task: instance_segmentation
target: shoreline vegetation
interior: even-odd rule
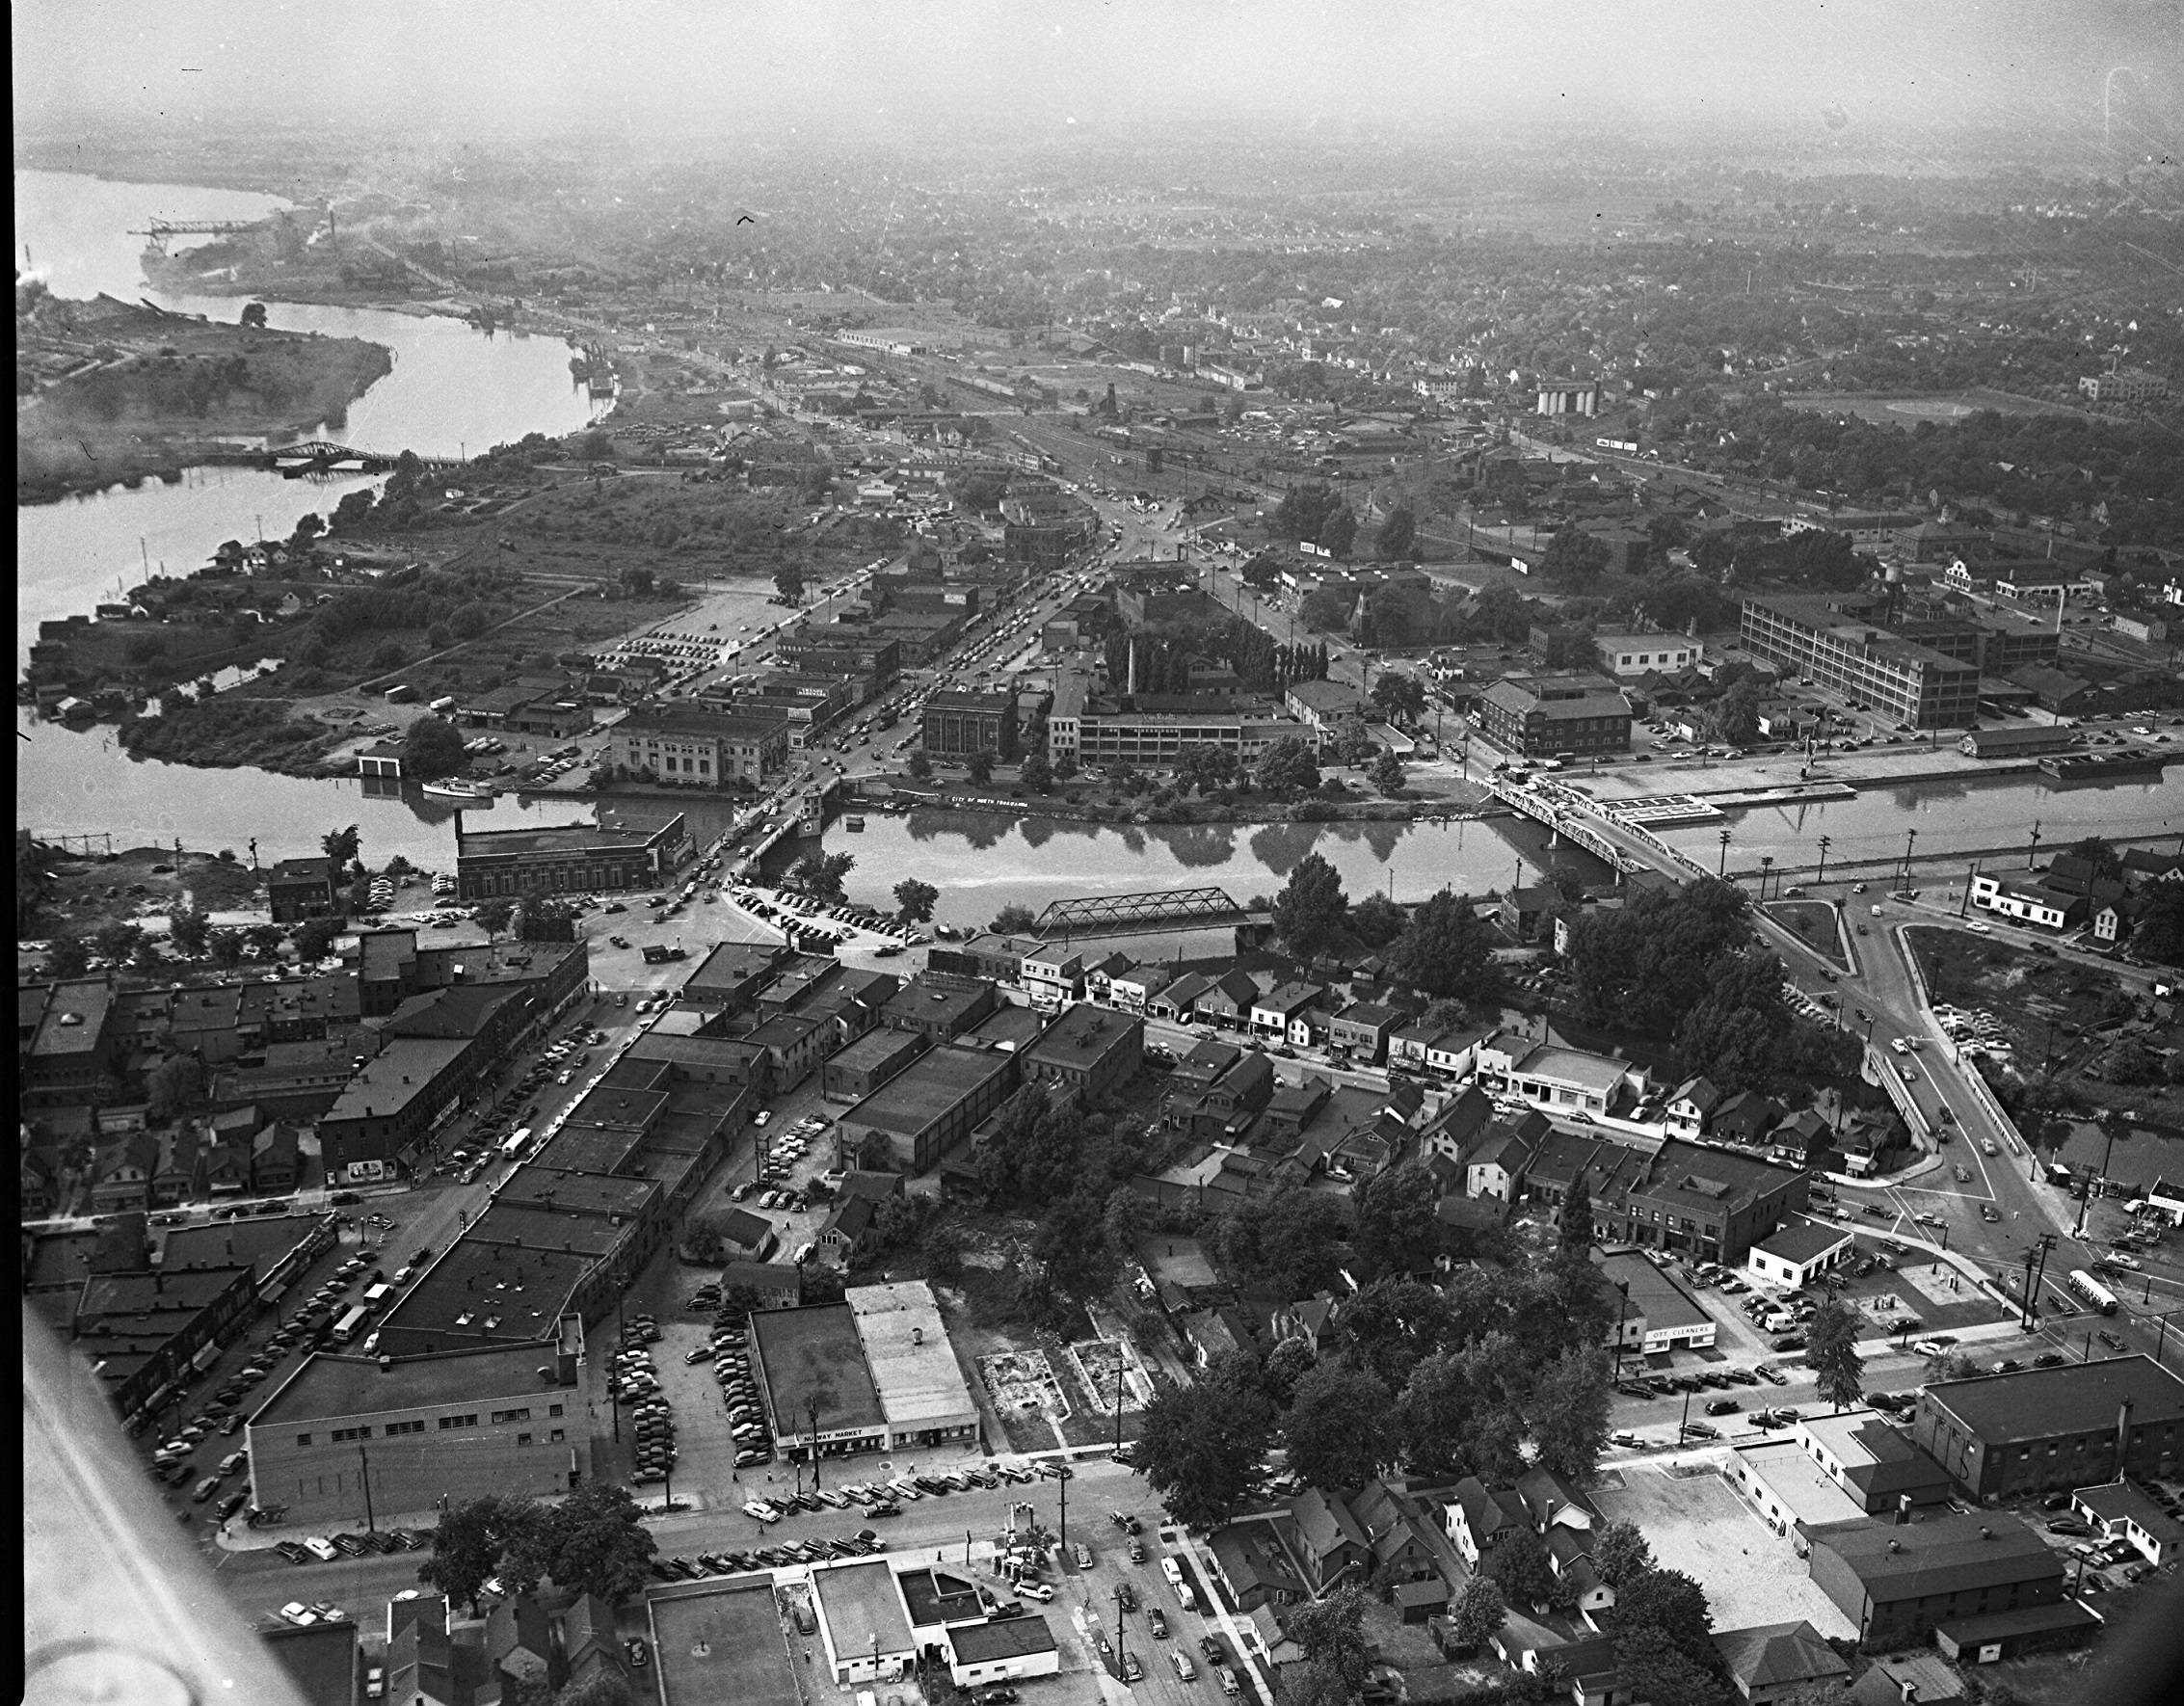
[[[393,369],[392,352],[370,341],[213,321],[99,296],[85,303],[54,298],[34,282],[16,291],[17,504],[48,503],[157,478],[173,484],[217,450],[234,451],[341,420],[348,408]]]

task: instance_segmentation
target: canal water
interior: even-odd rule
[[[1820,861],[1819,837],[1828,837],[1827,866],[1902,859],[1908,845],[1922,863],[1934,856],[2023,845],[2030,852],[2036,823],[2043,858],[2088,836],[2136,840],[2184,836],[2184,762],[2161,775],[2094,784],[2056,782],[2043,777],[1969,778],[1870,787],[1853,797],[1734,812],[1718,822],[1664,829],[1661,839],[1711,870],[1720,864],[1719,831],[1731,832],[1726,865],[1731,874],[1758,875],[1763,855],[1778,869],[1810,869]]]

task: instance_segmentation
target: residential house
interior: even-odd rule
[[[1291,981],[1279,984],[1269,991],[1253,999],[1249,1011],[1249,1026],[1255,1034],[1281,1040],[1287,1037],[1292,1023],[1318,1003],[1326,993],[1320,985]]]
[[[1238,1609],[1248,1613],[1267,1605],[1290,1605],[1311,1597],[1310,1589],[1282,1543],[1276,1522],[1268,1518],[1248,1518],[1214,1531],[1208,1538],[1206,1556],[1218,1582]]]
[[[1490,1488],[1477,1477],[1467,1476],[1456,1482],[1443,1513],[1449,1536],[1466,1564],[1475,1570],[1481,1568],[1500,1544],[1518,1532],[1531,1527],[1530,1513],[1513,1488]]]
[[[1688,1138],[1697,1138],[1705,1133],[1709,1119],[1723,1100],[1723,1092],[1703,1076],[1686,1080],[1673,1091],[1664,1108],[1664,1127],[1670,1134]]]
[[[1841,1698],[1851,1677],[1851,1667],[1809,1622],[1802,1620],[1715,1632],[1713,1639],[1723,1671],[1738,1697],[1751,1706],[1809,1706]]]
[[[1288,1535],[1292,1555],[1302,1565],[1316,1597],[1323,1595],[1346,1579],[1361,1584],[1371,1573],[1372,1548],[1370,1538],[1339,1495],[1332,1495],[1317,1487],[1310,1487],[1291,1500],[1288,1508]]]

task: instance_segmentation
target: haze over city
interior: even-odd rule
[[[143,1686],[262,1706],[1724,1706],[2171,1705],[2184,1484],[2184,36],[2155,0],[794,5],[30,0],[14,8],[18,1110],[26,1354],[26,1672],[110,1700]]]

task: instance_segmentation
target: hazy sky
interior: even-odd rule
[[[1836,105],[1855,123],[1883,126],[1999,118],[2038,128],[2080,119],[2097,133],[2103,74],[2119,64],[2138,70],[2140,110],[2175,114],[2184,100],[2184,0],[1437,0],[1417,4],[1348,0],[894,0],[891,3],[637,0],[14,0],[13,13],[15,124],[27,130],[116,118],[177,120],[396,123],[448,140],[513,129],[688,130],[773,117],[838,121],[1007,115],[1029,129],[1180,113],[1277,121],[1348,118],[1491,121],[1574,113],[1614,119],[1779,117]],[[2119,113],[2132,80],[2117,78]]]

